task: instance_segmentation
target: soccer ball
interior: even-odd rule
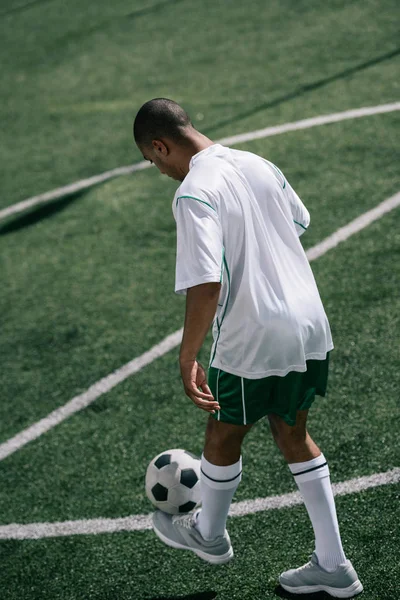
[[[161,510],[170,514],[187,513],[200,505],[200,459],[192,454],[182,449],[172,449],[161,453],[152,460],[147,468],[145,486],[147,496],[154,506]]]

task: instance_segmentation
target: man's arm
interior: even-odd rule
[[[218,303],[221,284],[216,282],[211,282],[198,285],[187,289],[186,310],[184,330],[179,359],[182,379],[186,393],[199,408],[212,413],[220,409],[219,404],[214,399],[208,386],[205,372],[203,368],[197,361],[197,355],[214,318]]]

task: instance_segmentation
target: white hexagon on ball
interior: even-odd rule
[[[170,514],[186,513],[198,507],[201,501],[200,488],[200,459],[194,455],[182,449],[173,449],[162,452],[150,462],[146,472],[146,481],[145,485],[147,497],[155,507]]]

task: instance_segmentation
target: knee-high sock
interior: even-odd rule
[[[241,456],[239,461],[229,466],[218,466],[214,465],[205,459],[204,455],[201,456],[201,485],[202,507],[197,519],[196,526],[204,539],[210,540],[224,533],[230,505],[234,494],[241,480],[242,464]]]
[[[325,457],[321,455],[309,461],[298,463],[289,464],[289,468],[294,476],[297,485],[302,496],[314,530],[315,538],[315,549],[320,566],[327,571],[333,571],[346,560],[341,541],[333,494],[330,481],[329,470]]]

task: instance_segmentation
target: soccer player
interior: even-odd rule
[[[288,464],[305,503],[315,534],[315,549],[307,565],[281,573],[279,583],[288,591],[300,594],[323,590],[334,596],[349,599],[364,589],[342,547],[327,461],[305,428],[308,411],[316,395],[325,396],[328,376],[329,353],[334,347],[328,322],[311,268],[299,238],[309,226],[310,214],[283,174],[274,164],[252,153],[231,149],[215,143],[195,129],[184,109],[171,100],[158,98],[144,103],[134,121],[134,138],[145,159],[154,163],[160,172],[181,182],[175,194],[172,207],[177,226],[176,293],[186,294],[186,311],[183,337],[179,357],[184,391],[197,407],[209,413],[201,464],[202,509],[193,514],[172,516],[157,510],[153,516],[153,527],[160,540],[173,547],[191,550],[206,561],[219,564],[230,561],[233,552],[226,525],[229,508],[242,474],[241,443],[252,425],[264,416],[268,417],[273,437]],[[213,322],[213,340],[208,375],[196,357]]]

